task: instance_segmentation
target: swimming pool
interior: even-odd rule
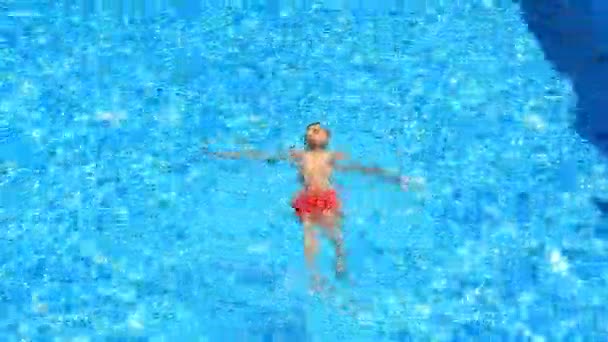
[[[266,17],[259,12],[211,11],[192,21],[181,21],[169,15],[129,23],[101,16],[88,18],[51,11],[45,16],[24,15],[9,17],[19,36],[4,35],[0,109],[1,168],[0,233],[0,340],[124,341],[282,340],[496,340],[511,339],[562,340],[577,337],[600,340],[608,334],[606,244],[600,216],[589,198],[607,191],[605,166],[596,151],[569,129],[576,101],[569,82],[553,70],[521,20],[516,6],[492,7],[443,8],[429,15],[359,17],[316,9],[304,16]],[[345,238],[353,284],[333,282],[335,289],[319,297],[307,292],[301,233],[288,202],[297,187],[293,168],[246,161],[218,161],[200,157],[201,142],[225,150],[253,148],[276,151],[300,144],[303,126],[317,119],[331,127],[334,147],[368,163],[401,169],[403,174],[425,177],[427,190],[409,194],[375,180],[344,174],[336,179],[346,206]],[[321,259],[328,275],[331,258],[327,247]]]

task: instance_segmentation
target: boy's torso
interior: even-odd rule
[[[300,174],[303,184],[307,191],[312,191],[316,190],[321,191],[331,189],[331,177],[333,169],[332,153],[325,151],[314,151],[312,152],[308,151],[303,154],[299,164]]]

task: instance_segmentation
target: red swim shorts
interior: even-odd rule
[[[319,191],[301,191],[292,202],[292,206],[295,210],[296,214],[300,217],[306,214],[318,215],[328,211],[333,212],[337,212],[340,208],[340,203],[336,191],[332,189]]]

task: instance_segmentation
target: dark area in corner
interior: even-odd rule
[[[577,96],[577,115],[574,129],[584,138],[596,146],[608,158],[608,116],[606,112],[608,107],[608,0],[519,0],[524,18],[530,30],[537,38],[544,51],[546,59],[552,63],[557,70],[571,79]],[[591,200],[604,215],[608,215],[608,193],[602,198],[592,198]]]
[[[608,0],[519,0],[525,20],[531,32],[536,36],[544,51],[546,59],[552,63],[558,71],[564,74],[572,80],[578,99],[578,110],[575,128],[580,135],[591,142],[608,157],[608,116],[606,110],[608,103]]]

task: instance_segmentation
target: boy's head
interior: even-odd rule
[[[305,140],[304,138],[307,148],[312,149],[325,149],[329,142],[330,137],[330,133],[328,129],[323,128],[319,122],[314,123],[310,124],[306,127]]]

